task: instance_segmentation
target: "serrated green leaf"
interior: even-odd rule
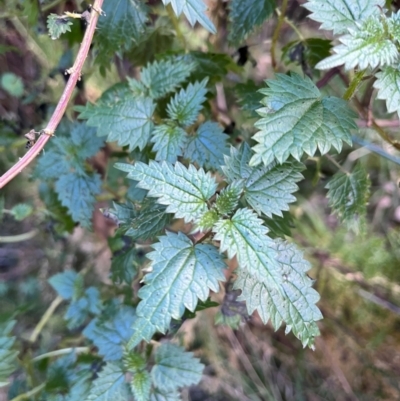
[[[119,307],[119,308],[116,314],[111,317],[111,319],[104,321],[103,319],[97,318],[91,321],[87,327],[83,331],[83,335],[92,341],[93,343],[98,349],[99,354],[102,355],[105,361],[110,361],[121,360],[123,353],[123,345],[129,341],[133,333],[132,326],[136,318],[134,309],[124,305]]]
[[[400,12],[387,18],[379,14],[370,17],[353,28],[349,28],[349,34],[339,38],[341,44],[333,48],[335,54],[320,62],[315,67],[319,69],[329,69],[344,64],[345,69],[349,70],[358,66],[360,69],[373,68],[391,65],[398,62],[399,58],[399,54],[398,47],[400,43]]]
[[[166,343],[168,344],[163,344],[155,351],[155,364],[152,369],[151,373],[154,385],[167,391],[173,391],[181,387],[197,384],[201,379],[204,365],[200,363],[198,359],[193,356],[193,353],[187,352],[182,348],[176,345]]]
[[[75,284],[78,278],[78,274],[73,270],[68,270],[64,272],[54,275],[48,280],[49,284],[53,287],[60,297],[66,300],[69,300],[73,298],[75,291]]]
[[[344,33],[348,31],[348,28],[352,28],[357,25],[354,23],[367,19],[370,15],[379,14],[381,9],[385,6],[385,0],[359,0],[355,1],[341,0],[310,0],[302,6],[306,8],[313,13],[309,17],[321,23],[322,23],[320,29],[333,30],[333,33]]]
[[[211,33],[215,34],[216,30],[214,25],[206,15],[205,12],[207,8],[202,0],[162,0],[165,6],[171,3],[173,9],[176,15],[180,16],[183,12],[186,17],[191,25],[194,26],[196,22],[198,22]]]
[[[276,6],[274,0],[232,0],[229,4],[230,13],[229,16],[231,23],[229,29],[229,41],[235,44],[239,44],[253,31],[255,27],[260,25],[271,16]]]
[[[137,267],[135,262],[137,259],[137,250],[132,246],[129,250],[123,250],[119,251],[113,255],[111,262],[110,272],[111,276],[111,280],[115,283],[124,283],[131,284],[133,280],[137,273]]]
[[[136,315],[142,319],[136,320],[133,327],[135,332],[128,346],[133,347],[142,339],[149,341],[156,330],[164,333],[169,327],[172,318],[180,319],[187,307],[191,312],[195,310],[198,299],[205,301],[208,297],[210,290],[217,292],[219,288],[219,281],[226,281],[223,272],[225,265],[222,257],[213,245],[203,244],[194,245],[188,237],[181,233],[167,233],[167,235],[159,238],[159,242],[153,245],[154,251],[146,255],[151,261],[151,272],[146,275],[144,279],[145,284],[139,291],[138,295],[142,299],[137,308]]]
[[[155,160],[160,161],[166,161],[172,163],[176,163],[178,156],[182,156],[184,148],[188,140],[188,136],[185,130],[174,124],[166,125],[168,124],[164,124],[156,127],[153,132],[153,136],[151,140],[154,144],[153,149],[156,153]]]
[[[179,392],[177,390],[169,391],[170,392],[156,388],[153,388],[151,394],[150,401],[180,401],[181,399]]]
[[[250,161],[250,165],[257,165],[263,162],[266,166],[276,160],[282,164],[292,155],[295,159],[300,160],[304,152],[313,157],[318,147],[322,154],[327,153],[332,146],[340,152],[343,141],[351,144],[351,130],[357,128],[355,121],[356,115],[348,106],[344,100],[333,97],[322,97],[319,90],[308,77],[302,78],[295,73],[290,76],[278,74],[276,80],[267,80],[268,88],[261,91],[267,97],[261,102],[267,107],[257,110],[262,117],[255,125],[260,130],[253,138],[260,143],[253,147],[255,154]]]
[[[274,243],[267,235],[268,229],[262,225],[262,221],[258,218],[254,212],[249,209],[244,208],[238,210],[231,219],[223,220],[218,221],[214,226],[213,231],[215,234],[214,239],[220,242],[220,252],[228,251],[227,252],[229,258],[237,257],[239,265],[246,269],[260,281],[270,283],[278,289],[282,282],[282,278],[279,266],[276,260],[277,254],[274,248]]]
[[[220,170],[223,162],[223,156],[228,153],[228,148],[227,143],[228,135],[224,134],[222,130],[218,124],[209,121],[199,126],[197,131],[194,135],[189,137],[183,156],[202,167],[216,170]]]
[[[103,6],[104,15],[100,16],[97,26],[97,30],[95,39],[98,51],[98,61],[103,65],[111,59],[115,52],[129,50],[134,43],[138,41],[145,31],[147,19],[147,8],[140,0],[118,0],[117,4],[111,1],[105,2]]]
[[[206,77],[203,81],[192,84],[190,83],[187,87],[176,94],[170,101],[167,107],[167,111],[169,118],[176,121],[184,127],[187,127],[195,122],[202,107],[202,103],[206,100],[206,96],[207,91],[206,87],[208,80]]]
[[[100,137],[96,136],[96,131],[94,128],[86,126],[85,124],[75,124],[71,132],[71,142],[75,148],[75,152],[76,156],[79,160],[85,160],[95,155],[100,149],[104,144],[104,139]]]
[[[258,117],[256,110],[261,107],[261,103],[263,96],[259,91],[260,88],[257,86],[253,80],[250,80],[245,83],[240,83],[235,86],[234,90],[239,102],[241,105],[241,109],[245,111],[249,111],[251,117]]]
[[[65,149],[69,142],[66,138],[60,137],[55,137],[52,141],[50,149],[41,155],[36,166],[35,171],[35,175],[42,180],[56,179],[65,174],[69,172],[74,167],[72,162],[67,156]]]
[[[124,373],[118,365],[109,362],[98,375],[97,379],[93,383],[89,395],[86,399],[86,401],[126,401],[129,396],[127,384],[124,381]]]
[[[155,238],[169,224],[171,217],[168,213],[167,215],[165,206],[158,204],[154,200],[150,200],[143,203],[136,217],[130,220],[129,224],[129,228],[124,235],[137,239],[144,240]]]
[[[215,204],[216,209],[220,215],[230,215],[235,210],[239,203],[240,198],[244,190],[244,180],[237,180],[232,183],[222,190],[220,194],[217,197]]]
[[[152,382],[149,372],[145,370],[137,372],[133,376],[131,382],[131,386],[132,392],[135,398],[135,401],[150,401],[150,394]]]
[[[379,72],[375,75],[377,79],[374,83],[374,88],[378,89],[377,98],[386,101],[386,106],[389,113],[396,111],[400,117],[400,69],[397,67],[386,66]]]
[[[101,302],[99,296],[99,291],[94,287],[90,287],[85,290],[83,295],[79,298],[72,301],[68,308],[64,317],[68,324],[68,328],[74,329],[84,324],[89,315],[89,314],[96,315],[101,312]]]
[[[328,190],[327,196],[329,200],[329,206],[332,208],[333,212],[337,214],[342,222],[346,222],[348,226],[356,231],[359,231],[360,221],[366,216],[366,206],[369,194],[370,181],[366,172],[361,164],[357,164],[351,173],[346,174],[340,171],[335,174],[331,180],[326,186]]]
[[[133,165],[117,163],[115,167],[128,173],[127,177],[134,180],[139,181],[139,187],[149,190],[148,196],[153,197],[157,197],[159,204],[168,205],[166,211],[169,213],[175,213],[176,218],[182,218],[187,222],[195,220],[201,217],[208,209],[207,202],[215,193],[217,186],[215,179],[208,173],[206,174],[203,169],[197,170],[191,165],[187,168],[178,162],[173,166],[166,162],[158,163],[151,161],[149,165],[141,162],[137,162]]]
[[[292,331],[296,337],[300,339],[303,345],[313,348],[314,339],[319,333],[318,327],[315,322],[323,318],[315,303],[320,299],[318,293],[311,287],[313,282],[305,273],[311,268],[310,264],[304,260],[301,252],[292,244],[277,239],[274,244],[281,273],[283,279],[279,290],[265,282],[261,282],[245,268],[241,265],[237,271],[238,277],[234,284],[235,288],[243,291],[239,299],[245,300],[250,315],[256,309],[265,324],[270,320],[276,331],[284,321],[286,325],[286,333]]]
[[[294,161],[287,161],[282,164],[278,164],[273,162],[267,166],[257,167],[249,167],[249,162],[252,155],[251,150],[248,144],[244,143],[239,150],[232,147],[230,156],[225,156],[225,165],[223,170],[228,179],[228,182],[237,182],[240,178],[244,181],[242,185],[244,194],[244,198],[250,206],[252,206],[257,213],[262,213],[269,217],[273,215],[282,216],[282,211],[289,211],[289,204],[297,199],[291,194],[299,189],[296,183],[304,177],[300,173],[304,168],[304,164]]]
[[[16,366],[18,351],[12,349],[15,341],[15,337],[9,336],[16,322],[14,321],[9,321],[0,324],[0,388],[9,384],[8,382],[8,378],[15,370]]]
[[[177,57],[171,57],[164,60],[156,61],[142,69],[141,74],[141,83],[146,91],[144,94],[154,99],[158,99],[161,98],[182,84],[196,68],[196,62],[187,62],[187,61]],[[130,85],[133,85],[134,80],[129,80]]]
[[[211,209],[204,213],[200,220],[199,220],[197,224],[198,228],[202,231],[206,231],[210,230],[219,219],[219,214],[217,210],[215,209]]]
[[[15,205],[10,211],[11,215],[18,221],[22,221],[33,213],[33,207],[30,205],[22,203]]]
[[[269,235],[271,238],[275,238],[279,237],[284,238],[287,236],[292,237],[291,229],[295,227],[294,222],[293,216],[288,212],[283,212],[283,217],[275,216],[271,218],[264,219],[264,225],[266,225],[270,231],[269,230]]]
[[[96,200],[95,196],[101,192],[101,180],[99,174],[87,175],[83,175],[75,172],[71,172],[63,175],[55,182],[55,187],[58,194],[58,197],[63,206],[67,207],[72,218],[75,222],[79,222],[83,227],[90,227],[94,206]]]
[[[228,72],[230,70],[238,71],[238,68],[229,55],[222,53],[191,51],[191,52],[179,57],[186,62],[196,62],[196,69],[191,75],[191,81],[200,81],[208,77],[210,85],[220,81]]]
[[[87,105],[85,111],[80,114],[79,118],[87,118],[87,126],[97,127],[97,135],[102,136],[107,136],[107,141],[110,142],[116,141],[120,146],[128,146],[130,151],[138,147],[141,151],[148,144],[153,127],[152,117],[156,106],[150,98],[136,97],[138,98],[128,97],[114,103],[112,107],[101,102],[97,105]]]
[[[56,14],[50,14],[47,19],[47,26],[49,33],[50,36],[53,40],[57,39],[63,34],[71,31],[72,22],[68,17],[64,16],[60,16]]]

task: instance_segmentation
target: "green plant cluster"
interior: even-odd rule
[[[210,300],[211,293],[218,293],[227,279],[227,260],[237,259],[233,288],[241,291],[239,301],[245,301],[249,316],[256,310],[264,324],[270,322],[276,331],[284,324],[286,333],[292,332],[305,347],[313,348],[322,314],[317,305],[319,297],[307,272],[312,268],[300,248],[290,240],[290,208],[309,159],[342,151],[344,144],[352,145],[352,133],[357,132],[356,114],[347,101],[354,95],[357,85],[343,98],[327,95],[316,84],[318,71],[344,65],[346,69],[359,68],[364,76],[374,76],[379,99],[386,99],[388,112],[400,111],[399,69],[400,13],[387,14],[382,0],[310,0],[303,5],[313,13],[308,16],[339,36],[341,44],[333,46],[329,40],[300,37],[283,48],[282,61],[301,67],[294,71],[267,79],[261,88],[240,76],[244,73],[227,54],[215,51],[203,52],[187,48],[179,17],[182,13],[191,26],[198,23],[212,35],[219,31],[206,13],[206,4],[201,0],[163,0],[164,5],[150,6],[138,0],[119,0],[117,7],[113,1],[105,1],[96,32],[93,50],[94,67],[107,77],[112,60],[134,60],[140,72],[116,83],[103,92],[96,102],[73,107],[79,118],[73,122],[65,120],[36,164],[33,177],[41,181],[41,198],[59,223],[58,232],[70,231],[77,224],[90,229],[96,200],[109,189],[115,194],[113,207],[103,212],[119,226],[110,242],[113,253],[110,274],[112,284],[86,287],[83,273],[69,269],[50,278],[49,283],[68,306],[64,318],[69,330],[81,330],[86,344],[96,347],[95,357],[85,358],[73,351],[49,363],[44,384],[37,390],[41,400],[103,400],[172,401],[180,399],[180,388],[200,382],[204,365],[190,352],[168,339],[184,321],[204,309],[221,306]],[[365,216],[370,184],[367,173],[360,163],[349,171],[341,167],[326,186],[330,206],[342,221],[357,232]],[[216,94],[215,86],[229,74],[236,74],[241,81],[234,89],[240,107],[257,132],[238,146],[238,129],[232,136],[215,120],[212,107]],[[238,46],[272,15],[276,6],[273,0],[232,0],[229,4],[229,43]],[[11,332],[14,320],[0,326],[0,384],[4,385],[17,366],[17,353]],[[47,25],[51,39],[62,37],[74,26],[67,15],[49,14]],[[106,145],[110,151],[107,171],[101,176],[90,161]],[[0,84],[14,96],[21,96],[20,82],[4,74]],[[19,205],[7,212],[20,221],[33,212],[27,205]]]

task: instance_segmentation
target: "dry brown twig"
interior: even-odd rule
[[[0,177],[0,188],[2,188],[20,173],[37,157],[56,130],[65,112],[77,82],[80,79],[83,66],[88,54],[93,37],[104,0],[95,0],[94,4],[92,8],[93,10],[90,14],[90,19],[82,42],[80,47],[73,67],[69,69],[70,75],[63,92],[57,105],[46,127],[41,131],[42,133],[34,144],[24,156],[17,161],[5,174]]]

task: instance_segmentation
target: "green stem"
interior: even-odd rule
[[[43,328],[51,317],[58,306],[62,303],[63,299],[59,296],[57,296],[52,302],[33,331],[29,339],[30,342],[35,342],[36,340]]]
[[[25,241],[30,239],[34,237],[38,234],[38,230],[35,229],[28,232],[22,234],[11,236],[0,236],[0,243],[13,243]]]
[[[302,42],[305,41],[305,38],[299,30],[295,25],[289,18],[285,17],[284,18],[284,22],[286,22],[293,30],[297,35]],[[279,17],[280,17],[282,13],[281,12],[279,9],[276,9],[276,12]]]
[[[277,67],[276,54],[276,48],[279,37],[280,31],[285,18],[285,16],[288,4],[288,0],[283,0],[282,3],[281,9],[278,14],[278,22],[273,34],[271,46],[271,62],[274,70],[275,72]]]
[[[178,38],[182,44],[183,48],[186,49],[186,41],[184,36],[181,30],[179,25],[179,21],[174,12],[171,5],[169,4],[166,8],[168,15],[171,20],[175,30]]]
[[[333,164],[341,171],[347,175],[351,174],[337,162],[331,155],[327,154],[323,155]]]
[[[66,348],[53,351],[43,354],[40,355],[32,359],[33,362],[52,357],[64,355],[69,354],[72,352],[79,353],[86,353],[90,352],[90,347],[76,347],[74,348]]]
[[[20,401],[31,398],[34,395],[39,392],[45,387],[45,383],[43,383],[38,386],[34,388],[28,392],[21,394],[9,401]]]
[[[362,81],[365,74],[366,70],[362,70],[357,72],[352,80],[349,85],[343,97],[344,100],[350,100],[354,95],[357,88],[358,88]]]

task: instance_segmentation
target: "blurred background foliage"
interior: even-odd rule
[[[361,132],[352,149],[348,147],[336,158],[344,167],[358,160],[368,171],[372,183],[367,218],[363,230],[357,234],[338,222],[328,206],[325,185],[338,168],[327,159],[315,157],[307,161],[306,179],[300,184],[299,201],[291,207],[291,233],[314,267],[310,274],[316,281],[315,287],[321,296],[320,307],[325,318],[319,324],[322,334],[316,343],[316,351],[304,350],[292,336],[263,325],[257,316],[248,317],[232,291],[214,296],[214,300],[223,304],[225,312],[217,317],[212,309],[185,322],[178,334],[182,340],[207,365],[202,383],[185,391],[184,398],[191,400],[308,400],[400,400],[400,155],[371,129],[367,121],[360,119]],[[15,316],[19,322],[14,329],[20,349],[20,361],[29,372],[34,367],[38,371],[29,380],[35,381],[47,371],[46,361],[32,362],[31,356],[54,349],[79,345],[79,328],[68,332],[63,317],[66,307],[61,304],[41,332],[39,341],[33,346],[28,342],[29,335],[56,295],[47,282],[50,276],[71,266],[78,271],[86,269],[85,282],[89,285],[99,282],[108,283],[103,291],[122,291],[109,282],[110,266],[127,244],[121,239],[110,239],[116,227],[99,211],[125,195],[127,185],[111,167],[109,161],[113,148],[107,144],[90,162],[91,167],[108,179],[97,199],[91,232],[85,231],[74,223],[58,200],[53,188],[34,175],[31,166],[0,193],[0,315],[3,320]],[[270,52],[276,17],[266,22],[239,47],[229,46],[227,40],[227,1],[209,0],[210,13],[219,34],[211,37],[200,27],[193,29],[157,1],[149,0],[155,23],[149,24],[140,40],[113,56],[113,62],[109,63],[95,40],[81,80],[66,115],[66,124],[76,118],[73,106],[96,100],[105,89],[127,76],[136,77],[139,68],[164,53],[188,50],[219,53],[211,70],[216,83],[216,99],[211,102],[210,113],[238,143],[254,135],[258,96],[255,92],[264,79],[273,77]],[[81,11],[87,8],[85,1],[0,0],[0,173],[4,172],[26,151],[24,133],[44,126],[60,96],[67,78],[64,72],[72,64],[85,28],[83,21],[75,20],[70,31],[55,42],[47,35],[45,18],[50,12]],[[329,53],[331,37],[308,18],[301,1],[291,0],[280,32],[278,46],[278,71],[285,72],[289,70],[311,75],[316,82],[323,75],[312,67]],[[394,115],[386,113],[383,102],[375,99],[371,86],[363,85],[360,91],[360,99],[369,99],[366,108],[394,139],[399,137],[399,122]],[[340,96],[344,93],[346,80],[337,75],[321,88],[327,94]],[[26,378],[16,374],[8,391],[11,399],[26,385]],[[141,261],[148,250],[145,245],[124,262],[130,266]],[[239,101],[254,93],[254,106],[241,109]],[[6,393],[0,391],[0,400],[8,399]],[[293,26],[306,38],[300,40]],[[229,324],[215,326],[215,320]],[[132,296],[125,288],[122,296]],[[373,146],[378,146],[382,154],[378,154]]]

